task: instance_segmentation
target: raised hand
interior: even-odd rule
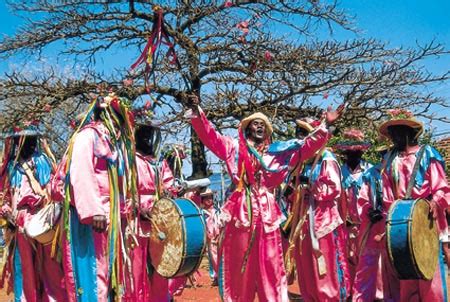
[[[187,108],[189,108],[185,113],[184,117],[187,118],[191,118],[198,115],[199,113],[199,107],[200,101],[199,97],[195,94],[191,93],[183,96],[184,102],[183,102]]]
[[[187,97],[188,104],[192,106],[198,106],[200,104],[200,100],[198,96],[197,95],[192,93],[193,94],[188,94]]]
[[[331,106],[328,106],[327,110],[328,111],[324,112],[323,117],[325,120],[327,125],[333,125],[341,116],[345,108],[345,104],[341,104],[335,111],[333,111]]]

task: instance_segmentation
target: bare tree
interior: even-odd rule
[[[449,122],[447,117],[429,115],[431,105],[447,107],[446,101],[431,94],[422,93],[425,85],[448,80],[450,73],[431,74],[420,65],[421,60],[448,53],[440,44],[433,42],[413,49],[389,48],[383,43],[370,39],[357,39],[350,41],[320,41],[314,35],[325,28],[331,31],[336,27],[353,30],[352,18],[338,8],[336,2],[314,0],[306,1],[130,1],[126,4],[101,1],[79,1],[61,4],[51,1],[40,1],[32,4],[20,1],[9,2],[11,10],[26,15],[32,12],[34,17],[27,20],[14,36],[4,38],[0,43],[0,54],[7,57],[19,54],[32,55],[39,54],[54,42],[62,42],[64,46],[59,55],[74,57],[77,63],[84,63],[94,70],[98,59],[112,51],[135,52],[143,46],[154,22],[153,5],[158,4],[164,10],[165,25],[175,44],[175,48],[180,64],[171,64],[161,53],[150,81],[151,92],[158,100],[156,104],[163,114],[162,121],[176,135],[186,124],[181,121],[187,94],[195,93],[201,96],[202,106],[219,129],[234,128],[242,117],[257,110],[267,114],[275,121],[277,134],[283,138],[287,122],[306,115],[318,115],[322,106],[335,100],[343,100],[349,103],[349,110],[341,125],[378,120],[386,109],[398,106],[414,108],[419,115]],[[52,72],[37,76],[18,73],[6,74],[1,80],[0,105],[4,114],[3,122],[13,122],[30,114],[42,115],[49,104],[57,117],[48,122],[49,130],[62,129],[61,122],[66,114],[73,115],[89,100],[89,92],[95,91],[96,83],[106,81],[116,86],[120,93],[132,99],[146,93],[141,69],[130,74],[127,63],[119,65],[112,73],[99,75],[91,71],[77,78],[65,79]],[[192,133],[193,176],[205,175],[207,165],[203,147]],[[134,78],[132,88],[122,84],[125,78]]]

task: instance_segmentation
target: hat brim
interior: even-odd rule
[[[376,153],[377,152],[383,152],[388,150],[392,148],[392,145],[382,145],[375,148]]]
[[[23,136],[42,136],[42,133],[37,131],[25,130],[21,130],[23,131],[15,132],[11,132],[5,133],[1,136],[4,138],[11,138]]]
[[[309,133],[313,131],[314,129],[310,124],[304,121],[300,120],[296,120],[295,122],[297,127],[301,128],[305,130]]]
[[[420,122],[415,120],[407,119],[395,119],[397,120],[392,120],[386,121],[379,126],[379,133],[385,136],[386,137],[390,137],[388,130],[389,126],[398,126],[402,125],[411,127],[412,128],[418,130],[418,135],[420,135],[423,131],[423,124]]]
[[[343,151],[367,151],[371,146],[371,144],[370,143],[352,144],[338,144],[340,143],[333,145],[333,149]]]
[[[240,128],[245,131],[246,127],[247,128],[251,121],[258,119],[259,119],[263,120],[266,126],[266,133],[268,137],[272,137],[271,136],[273,132],[273,128],[272,125],[267,116],[262,113],[258,112],[257,112],[241,120],[240,124]]]

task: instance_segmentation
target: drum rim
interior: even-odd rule
[[[423,274],[418,268],[419,267],[417,264],[416,257],[412,244],[412,240],[409,240],[409,244],[408,244],[411,251],[412,259],[412,260],[414,264],[414,269],[419,276],[424,280],[428,280],[428,281],[432,280],[433,276],[431,276],[431,280]],[[426,203],[429,210],[429,204],[427,200],[423,198],[417,198],[414,202],[412,207],[410,216],[412,217],[413,212],[416,204],[417,202],[422,201]],[[411,220],[408,224],[408,238],[410,238],[410,234],[412,233],[412,222]],[[433,221],[434,228],[436,228],[436,223],[437,222]],[[439,263],[439,254],[438,256],[438,260],[436,264],[437,266]]]
[[[386,233],[387,249],[390,262],[394,269],[396,276],[400,279],[404,278],[398,271],[396,266],[392,252],[391,239],[391,226],[390,222],[392,221],[392,215],[395,209],[400,202],[407,200],[411,200],[413,201],[410,207],[408,217],[411,218],[415,207],[417,202],[421,200],[427,203],[426,199],[422,198],[418,198],[414,199],[399,199],[395,200],[393,204],[390,206],[386,223],[387,224],[386,229]],[[421,271],[418,270],[417,262],[412,245],[412,240],[410,240],[411,236],[412,226],[412,221],[408,219],[407,224],[407,232],[406,236],[408,239],[408,248],[410,252],[411,258],[410,260],[413,264],[413,269],[415,273],[417,278],[424,280],[427,280]],[[414,280],[412,279],[404,279],[407,280]]]

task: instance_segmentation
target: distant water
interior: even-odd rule
[[[209,178],[211,182],[210,188],[211,190],[216,192],[216,197],[220,202],[221,200],[221,196],[223,196],[223,191],[227,191],[226,190],[231,183],[231,181],[227,174],[223,174],[224,180],[224,186],[222,189],[222,181],[221,174],[219,173],[213,173]]]

